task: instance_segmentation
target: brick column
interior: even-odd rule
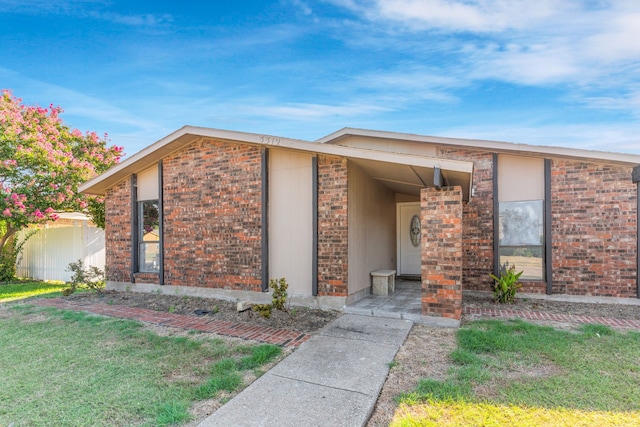
[[[422,314],[426,316],[443,317],[457,320],[461,319],[463,253],[462,252],[462,189],[458,187],[445,187],[440,191],[435,189],[427,188],[421,190],[422,251]]]

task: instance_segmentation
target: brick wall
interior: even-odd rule
[[[164,247],[165,283],[169,285],[192,286],[257,291],[261,289],[261,153],[260,147],[202,139],[166,157],[163,162],[164,188]]]
[[[464,150],[456,148],[439,147],[438,157],[454,160],[469,161],[474,162],[473,186],[475,190],[474,195],[469,202],[463,204],[463,288],[469,290],[490,290],[493,282],[488,275],[493,271],[493,154],[474,150]]]
[[[106,217],[105,232],[105,258],[107,270],[107,279],[110,281],[125,282],[130,282],[131,264],[131,247],[132,243],[131,226],[131,179],[126,179],[107,191],[105,202],[105,213]]]
[[[347,296],[348,272],[348,219],[347,204],[348,198],[347,175],[347,162],[339,158],[323,156],[318,156],[318,295],[333,296]]]
[[[553,293],[584,295],[636,297],[636,250],[637,216],[636,185],[631,182],[631,167],[626,167],[566,160],[552,160],[552,198]]]
[[[432,188],[421,189],[422,245],[422,315],[450,318],[459,320],[461,316],[463,268],[463,256],[462,191],[460,187],[447,187],[439,191]]]

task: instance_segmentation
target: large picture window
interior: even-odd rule
[[[543,200],[529,201],[500,202],[499,213],[499,251],[500,265],[510,266],[515,265],[517,271],[523,271],[521,279],[544,280],[544,204]]]

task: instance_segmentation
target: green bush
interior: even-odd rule
[[[506,263],[500,267],[500,276],[498,277],[490,273],[490,277],[494,279],[493,293],[495,301],[499,303],[513,303],[517,292],[522,286],[518,281],[523,272],[523,271],[516,273],[515,270],[515,265],[511,265],[508,269]]]
[[[99,268],[94,266],[85,267],[82,260],[77,261],[69,264],[65,270],[73,273],[70,283],[70,287],[65,289],[62,291],[63,295],[68,296],[74,293],[78,287],[83,286],[100,293],[105,286],[106,281],[105,276],[105,272]]]
[[[285,278],[283,277],[277,280],[271,279],[269,287],[273,289],[272,304],[274,308],[282,311],[286,311],[285,305],[287,301],[288,294],[287,293],[288,285]]]
[[[0,282],[8,282],[14,279],[16,274],[16,270],[17,254],[12,244],[7,244],[0,254]]]
[[[262,317],[269,318],[274,308],[283,311],[288,311],[286,306],[288,295],[287,291],[288,285],[284,277],[277,280],[273,279],[270,280],[269,287],[273,289],[272,300],[271,304],[256,304],[253,306],[253,310],[259,313]]]

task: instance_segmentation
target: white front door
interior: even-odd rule
[[[420,202],[397,203],[397,249],[398,247],[397,265],[398,275],[421,275],[421,267],[420,220]]]

